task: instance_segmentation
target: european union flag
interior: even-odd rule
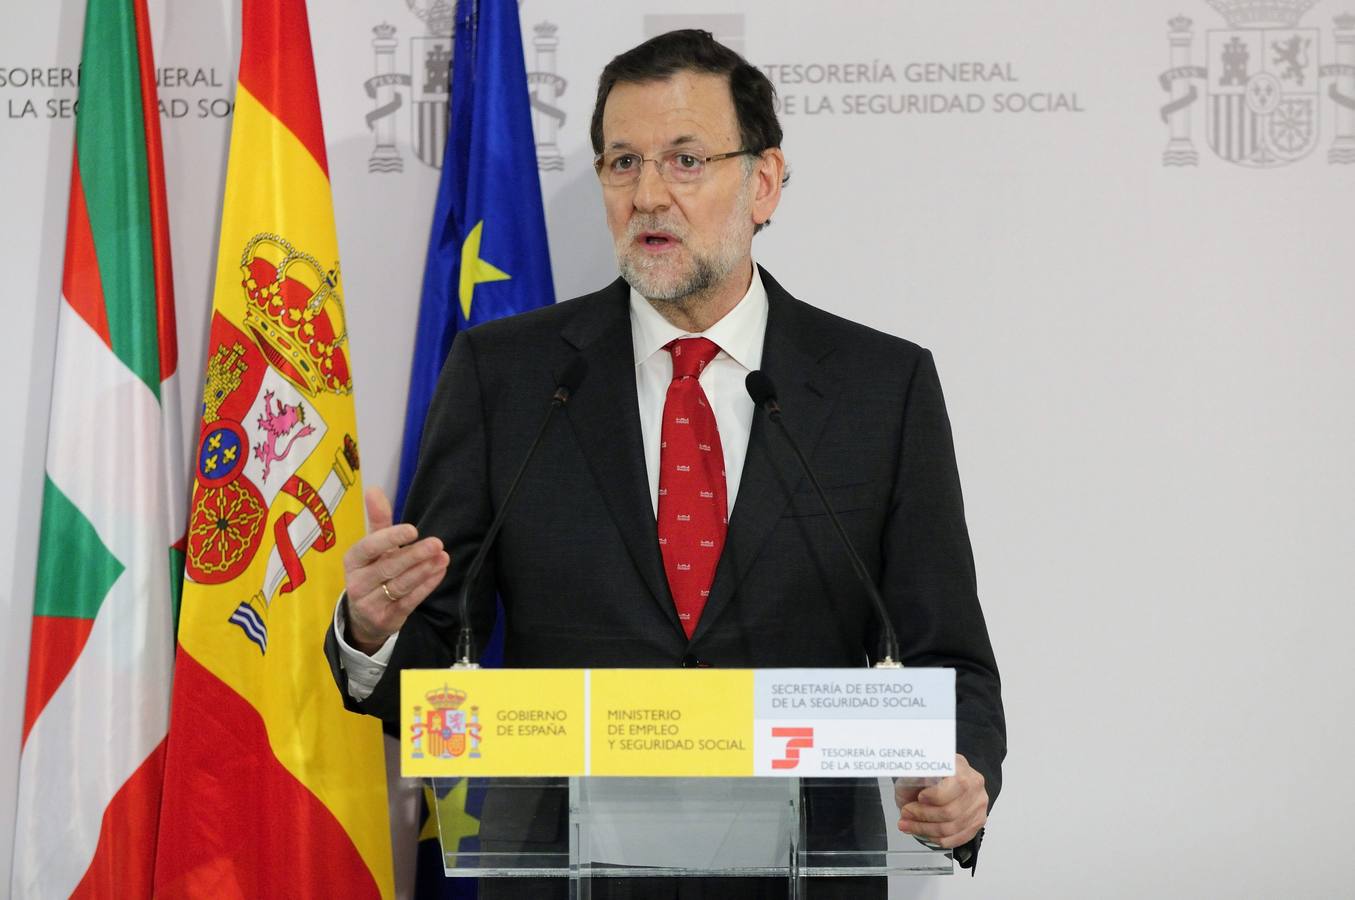
[[[453,49],[449,132],[431,230],[411,374],[395,510],[403,511],[418,457],[425,417],[441,370],[458,329],[553,303],[554,296],[516,0],[457,0]],[[419,839],[416,887],[417,897],[474,898],[476,881],[444,878],[436,819],[425,818]],[[473,851],[478,845],[478,813],[484,794],[464,780],[449,791],[425,791],[425,817],[435,811],[461,833],[461,851]],[[481,661],[493,665],[501,638],[497,630]]]
[[[416,464],[425,417],[441,370],[458,329],[555,302],[516,0],[458,0],[453,49],[449,132],[431,230],[412,367],[395,508],[398,515],[403,509]]]

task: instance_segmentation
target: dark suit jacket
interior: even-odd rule
[[[710,597],[690,642],[680,626],[666,582],[642,451],[627,285],[621,280],[594,294],[470,329],[456,337],[430,410],[405,516],[425,535],[439,535],[452,557],[447,579],[409,618],[397,639],[387,672],[367,701],[351,700],[331,632],[325,643],[347,706],[397,723],[401,668],[450,666],[458,629],[457,598],[463,575],[537,429],[559,373],[576,353],[587,361],[587,375],[567,407],[553,420],[473,593],[473,620],[482,643],[491,628],[497,590],[505,610],[505,664],[511,667],[845,667],[866,665],[879,646],[873,609],[793,453],[761,412],[755,418],[740,486]],[[786,423],[804,450],[888,604],[906,665],[957,669],[957,748],[986,779],[990,799],[1000,790],[1005,731],[998,674],[979,601],[947,414],[932,357],[924,348],[821,311],[792,297],[763,270],[770,305],[762,368],[776,383]]]

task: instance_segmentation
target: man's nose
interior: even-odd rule
[[[660,162],[656,160],[645,160],[641,165],[641,169],[635,188],[633,203],[636,209],[643,212],[650,212],[665,208],[671,204],[671,194],[670,187],[660,174]]]

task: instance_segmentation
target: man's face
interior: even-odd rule
[[[748,274],[754,224],[752,213],[756,178],[749,176],[744,156],[707,164],[701,181],[689,184],[665,183],[653,162],[645,162],[638,183],[623,187],[603,186],[604,203],[621,274],[642,296],[655,301],[679,302],[691,296],[706,294]],[[609,93],[603,113],[603,152],[627,151],[652,159],[677,148],[702,158],[741,149],[738,125],[726,76],[682,71],[663,81],[616,84]]]

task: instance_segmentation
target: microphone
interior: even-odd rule
[[[457,658],[452,668],[471,669],[478,668],[476,641],[469,617],[471,591],[498,533],[502,526],[525,471],[542,442],[548,425],[556,410],[568,403],[587,373],[587,365],[583,357],[575,355],[557,378],[557,387],[551,398],[549,406],[533,441],[510,485],[502,503],[466,573],[459,596],[459,612],[461,623],[455,654]]]
[[[797,443],[784,424],[781,408],[777,400],[775,388],[770,378],[761,370],[749,372],[745,383],[747,391],[756,405],[766,410],[769,419],[779,427],[812,485],[850,559],[854,572],[866,590],[873,604],[882,629],[884,648],[884,655],[874,668],[903,668],[900,661],[897,636],[879,590],[829,502],[816,476]]]

